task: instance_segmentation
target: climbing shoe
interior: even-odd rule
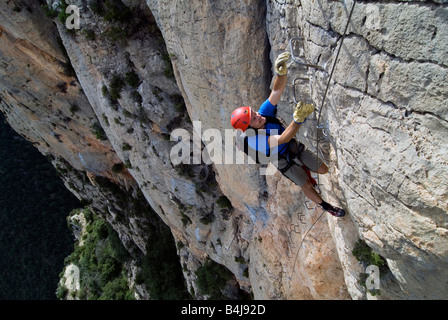
[[[323,202],[319,204],[322,208],[324,210],[328,212],[332,215],[336,217],[342,217],[346,214],[344,210],[340,208],[332,206],[332,205],[324,201],[321,201]]]
[[[330,213],[333,216],[337,217],[341,217],[345,216],[346,212],[342,209],[337,207],[331,206],[329,206],[331,207],[325,210]]]

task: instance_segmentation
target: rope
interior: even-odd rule
[[[338,61],[339,56],[348,28],[349,24],[350,24],[355,5],[357,0],[354,0],[345,28],[336,56],[330,75],[329,79],[327,83],[323,98],[319,112],[317,120],[317,127],[319,127],[321,117],[329,87],[331,82],[336,65]],[[309,233],[314,226],[321,218],[326,211],[323,211],[307,231],[302,239],[296,254],[293,265],[292,272],[294,272],[295,265],[301,248],[302,248],[303,243]],[[319,156],[318,151],[319,153],[319,132],[317,129],[316,134],[316,149],[317,157]],[[319,174],[316,181],[319,186]]]
[[[329,79],[327,83],[323,98],[321,105],[319,109],[319,114],[317,120],[317,127],[319,127],[320,121],[324,107],[325,102],[328,91],[333,75],[335,68],[337,64],[340,52],[350,23],[356,2],[356,0],[354,0],[354,2],[349,15],[341,41],[336,56],[334,64],[333,64]],[[319,130],[317,130],[316,133],[316,153],[317,157],[319,156],[318,152],[319,148]],[[319,174],[318,176],[318,185],[319,183]]]
[[[325,212],[324,210],[311,226],[305,234],[300,243],[299,247],[295,256],[295,257],[293,265],[292,272],[294,272],[295,266],[298,256],[300,250],[302,246],[304,241],[306,238],[308,234],[314,226],[321,218]]]

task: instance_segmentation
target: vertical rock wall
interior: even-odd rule
[[[418,2],[365,2],[357,1],[330,86],[320,122],[328,127],[329,137],[321,141],[321,150],[330,163],[330,174],[322,179],[326,196],[340,203],[348,210],[350,219],[329,221],[346,276],[347,283],[352,282],[353,265],[350,256],[355,231],[375,250],[386,258],[395,280],[386,277],[382,283],[383,298],[436,298],[447,297],[446,286],[447,240],[447,149],[443,138],[447,132],[446,116],[448,91],[447,80],[447,56],[448,34],[445,26],[448,16],[446,3],[426,1]],[[313,68],[300,68],[292,62],[294,78],[308,77],[304,84],[298,82],[297,91],[320,107],[329,77],[353,1],[342,3],[334,1],[287,1],[283,4],[271,2],[268,18],[272,44],[276,54],[285,48],[286,41],[293,37],[303,37],[302,57],[304,61],[324,66],[325,72]],[[316,147],[316,120],[308,122],[300,137],[311,147]],[[394,280],[398,283],[399,289],[393,285]]]
[[[145,253],[147,216],[117,200],[111,190],[120,189],[130,198],[144,197],[170,229],[179,245],[179,253],[189,287],[197,293],[194,271],[208,258],[227,267],[234,275],[238,287],[253,294],[255,299],[364,299],[365,291],[357,282],[364,269],[350,253],[359,236],[385,258],[391,271],[381,282],[381,298],[446,298],[447,230],[447,148],[444,140],[447,130],[447,7],[445,1],[425,1],[357,2],[330,86],[320,122],[328,136],[319,135],[319,152],[329,165],[331,173],[319,178],[324,198],[347,209],[348,215],[342,219],[333,218],[306,201],[300,189],[278,172],[269,176],[260,175],[259,166],[212,163],[173,165],[169,154],[177,141],[170,141],[170,133],[178,127],[187,131],[190,145],[202,148],[194,139],[208,129],[217,129],[224,138],[232,109],[242,105],[259,106],[269,94],[273,62],[278,54],[289,49],[288,40],[299,36],[305,41],[294,43],[294,50],[302,60],[322,66],[324,70],[300,67],[295,61],[289,62],[288,86],[279,105],[279,116],[289,122],[294,104],[293,95],[320,106],[353,1],[296,0],[276,1],[252,0],[237,1],[131,0],[120,3],[118,11],[96,1],[73,1],[80,8],[81,30],[68,31],[56,16],[50,20],[33,1],[11,1],[1,5],[0,42],[1,84],[0,107],[13,127],[46,154],[52,155],[54,162],[65,173],[66,185],[81,198],[91,201],[106,212],[107,218],[129,250],[135,247]],[[312,150],[316,150],[317,118],[311,117],[300,131],[299,138]],[[227,206],[224,195],[233,205]],[[58,2],[48,0],[49,7]]]

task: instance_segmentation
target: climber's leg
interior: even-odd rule
[[[317,171],[318,174],[324,174],[328,173],[329,170],[326,164],[324,163],[322,163],[322,164]]]
[[[316,154],[312,152],[307,149],[305,149],[300,153],[299,158],[299,159],[310,171],[319,173],[320,174],[325,174],[328,172],[328,168],[322,160],[316,156]]]
[[[306,197],[317,204],[318,204],[322,203],[322,199],[320,196],[313,187],[312,182],[311,184],[310,180],[306,180],[308,181],[303,185],[301,187]]]
[[[340,208],[336,207],[333,206],[322,200],[320,196],[315,190],[312,185],[312,184],[309,180],[301,187],[306,197],[322,207],[322,209],[328,212],[332,215],[336,217],[342,217],[346,214],[344,210]]]
[[[345,211],[342,209],[333,206],[322,200],[320,196],[313,187],[313,186],[305,170],[297,163],[291,165],[287,170],[283,171],[281,170],[283,174],[296,184],[301,187],[305,195],[309,199],[322,207],[322,209],[328,212],[332,215],[337,217],[341,217],[345,215]],[[287,162],[283,159],[279,159],[279,168],[284,168]],[[329,169],[324,165],[324,168],[321,163],[321,165],[319,168],[321,172],[325,172]]]

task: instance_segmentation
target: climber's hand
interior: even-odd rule
[[[315,111],[315,107],[311,104],[307,104],[302,102],[298,102],[294,110],[293,116],[296,123],[300,124],[306,121],[307,116],[308,116]]]
[[[290,53],[286,52],[284,52],[278,56],[275,62],[275,70],[276,74],[280,76],[288,74],[287,73],[287,64],[286,64],[290,57]]]

